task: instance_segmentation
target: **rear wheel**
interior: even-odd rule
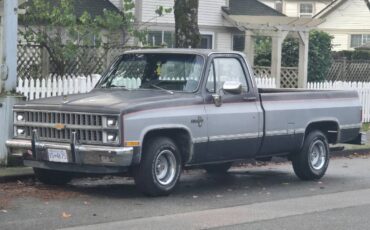
[[[39,181],[45,184],[52,185],[64,185],[68,183],[72,180],[72,175],[69,173],[64,172],[60,171],[51,170],[38,168],[33,168],[35,176]]]
[[[231,168],[232,164],[232,162],[226,162],[228,163],[212,164],[203,166],[203,168],[208,172],[206,173],[214,174],[221,173],[225,173]]]
[[[144,148],[142,162],[134,170],[134,177],[137,187],[145,194],[149,196],[161,196],[170,194],[174,189],[179,179],[182,170],[181,157],[180,153],[174,141],[166,137],[157,137],[148,141]]]
[[[305,180],[313,180],[322,178],[326,172],[329,162],[329,151],[328,142],[326,136],[320,131],[316,130],[309,133],[305,139],[302,150],[298,153],[291,156],[293,167],[295,173],[300,179]]]

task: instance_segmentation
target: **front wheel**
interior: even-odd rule
[[[301,152],[295,154],[291,156],[292,160],[293,168],[295,173],[300,179],[305,180],[313,180],[322,178],[326,172],[329,162],[329,151],[328,142],[326,136],[320,131],[316,130],[309,133],[306,137]]]
[[[134,169],[134,178],[137,186],[145,195],[152,196],[158,196],[169,195],[174,189],[179,179],[182,170],[181,155],[174,141],[166,137],[159,137],[149,140],[145,145],[142,160],[139,166]]]

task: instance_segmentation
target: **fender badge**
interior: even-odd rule
[[[57,123],[59,124],[55,124],[54,127],[54,128],[58,130],[62,130],[65,129],[65,125],[63,124]]]

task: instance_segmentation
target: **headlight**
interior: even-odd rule
[[[16,116],[16,120],[19,121],[24,121],[24,117],[25,118],[23,113],[17,113]]]
[[[117,124],[117,119],[115,118],[107,118],[107,126],[110,127],[115,127]]]
[[[108,142],[116,142],[117,140],[117,134],[113,133],[109,133],[108,132],[107,137]]]
[[[23,128],[17,128],[16,132],[18,136],[21,136],[25,135],[25,129]]]

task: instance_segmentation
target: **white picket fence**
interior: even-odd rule
[[[86,93],[90,91],[94,87],[101,77],[102,76],[94,74],[89,76],[78,76],[70,75],[72,76],[55,77],[51,77],[47,79],[32,79],[28,80],[18,79],[18,84],[16,90],[19,93],[25,96],[27,100],[30,100],[42,98],[56,96],[81,93]]]
[[[307,87],[308,89],[329,90],[331,89],[336,90],[355,90],[358,92],[362,106],[363,117],[362,121],[365,122],[370,122],[370,82],[351,82],[337,81],[331,82],[333,81],[329,81],[325,82],[318,82],[308,83]]]
[[[26,80],[19,79],[18,81],[17,92],[22,94],[29,100],[55,96],[89,92],[94,87],[101,77],[102,76],[96,74],[89,76],[75,76],[51,77],[47,79]],[[356,90],[358,91],[363,108],[363,122],[370,122],[370,82],[347,82],[337,81],[333,82],[329,81],[330,82],[320,82],[308,83],[307,88],[309,89],[326,90],[330,89],[351,90]],[[275,78],[256,78],[257,86],[261,88],[276,88]],[[136,79],[123,79],[122,84],[126,86],[126,88],[133,89],[138,88],[141,84],[140,79]],[[165,79],[168,80],[181,80],[174,77],[174,79]]]

